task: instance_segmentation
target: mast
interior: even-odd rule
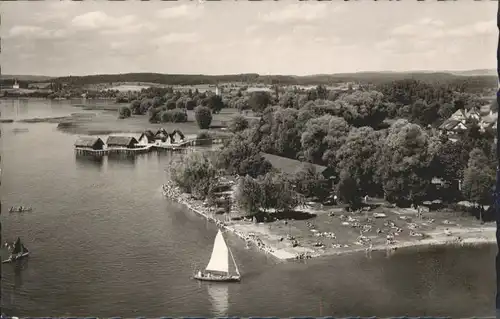
[[[234,263],[236,271],[238,275],[239,277],[240,275],[240,273],[236,262],[232,253],[231,249],[230,249],[228,245],[228,250],[232,259],[233,263]]]

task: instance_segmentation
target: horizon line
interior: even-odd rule
[[[256,74],[260,76],[276,76],[301,77],[324,76],[346,75],[350,75],[368,73],[391,73],[395,74],[414,73],[462,73],[478,71],[490,71],[496,73],[496,69],[492,67],[492,68],[467,69],[451,70],[429,70],[429,69],[397,71],[393,70],[370,70],[349,72],[329,73],[306,74],[302,75],[288,74],[263,74],[255,72],[246,72],[222,74],[187,73],[172,73],[150,72],[134,72],[112,73],[101,73],[78,75],[71,74],[58,76],[38,74],[0,74],[0,78],[4,76],[22,76],[45,77],[51,78],[72,77],[83,77],[105,75],[114,75],[137,74],[149,74],[172,75],[202,76],[216,77],[219,76],[235,76],[249,74]]]

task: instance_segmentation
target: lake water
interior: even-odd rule
[[[149,154],[139,157],[135,161],[110,159],[99,162],[75,158],[73,147],[76,136],[59,132],[54,124],[1,123],[2,181],[1,187],[3,240],[13,240],[20,235],[32,252],[30,258],[17,266],[7,264],[2,267],[2,305],[4,313],[22,316],[157,316],[317,316],[407,316],[425,315],[462,317],[493,315],[495,284],[494,265],[495,247],[401,251],[389,258],[384,253],[374,254],[370,260],[363,254],[320,259],[299,263],[278,263],[273,258],[246,248],[243,242],[232,236],[226,236],[244,276],[240,284],[206,284],[191,280],[194,268],[206,266],[216,228],[188,210],[163,198],[160,190],[171,155]],[[44,116],[59,116],[82,111],[64,102],[2,100],[1,107],[2,118],[24,118]],[[34,209],[33,213],[9,214],[7,209],[15,205],[31,205]],[[14,133],[13,128],[27,128],[30,132]]]

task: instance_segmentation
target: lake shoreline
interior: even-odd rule
[[[270,225],[262,223],[223,220],[216,215],[211,208],[204,205],[203,201],[193,199],[189,194],[183,193],[170,181],[162,186],[163,195],[169,199],[183,205],[197,214],[220,227],[229,231],[250,244],[282,261],[342,255],[363,252],[370,253],[376,251],[386,251],[389,255],[399,249],[412,248],[425,248],[439,246],[472,246],[496,243],[496,226],[484,225],[480,227],[471,227],[449,226],[445,228],[437,226],[433,229],[425,232],[425,238],[413,238],[390,243],[378,243],[368,246],[357,243],[353,245],[338,247],[323,247],[323,249],[315,249],[316,247],[293,246],[285,241],[279,231],[272,230]]]

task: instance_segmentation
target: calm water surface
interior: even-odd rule
[[[160,188],[166,177],[164,171],[170,160],[170,155],[149,154],[132,160],[105,160],[101,162],[77,159],[72,151],[76,136],[58,132],[55,124],[40,123],[34,124],[1,124],[2,180],[1,184],[3,240],[12,240],[21,235],[33,255],[20,265],[2,265],[2,300],[3,312],[23,316],[71,315],[118,316],[245,316],[327,316],[390,316],[415,315],[484,316],[493,314],[495,246],[487,246],[480,248],[417,250],[401,252],[389,258],[382,254],[374,254],[370,260],[364,254],[284,264],[244,246],[237,238],[227,236],[244,277],[240,284],[201,284],[190,279],[195,267],[205,265],[208,260],[216,228],[194,214],[162,197]],[[5,101],[1,102],[2,118],[26,118],[44,116],[60,116],[82,111],[66,102],[30,101]],[[13,205],[32,205],[33,213],[10,214],[6,211]],[[15,133],[12,128],[29,128],[29,133]]]

